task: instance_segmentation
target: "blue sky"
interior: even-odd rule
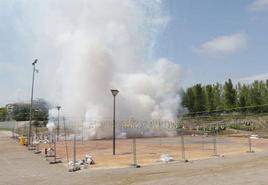
[[[165,9],[169,14],[170,18],[168,26],[165,30],[158,46],[159,56],[163,55],[175,62],[181,65],[184,73],[182,82],[184,87],[190,86],[195,83],[209,83],[222,82],[229,78],[236,80],[247,77],[258,78],[261,73],[263,78],[267,72],[268,64],[268,39],[267,35],[268,31],[268,0],[221,0],[204,0],[200,1],[188,0],[166,0],[165,3]],[[223,48],[213,48],[218,46],[222,45]]]
[[[183,72],[182,79],[182,86],[184,88],[196,83],[209,83],[222,82],[229,78],[236,81],[241,80],[249,81],[253,79],[263,79],[268,78],[268,39],[267,35],[268,31],[268,0],[204,0],[200,1],[192,0],[162,0],[163,12],[168,23],[162,34],[158,38],[154,54],[155,58],[163,57],[167,58],[176,63],[180,64]],[[29,48],[28,41],[35,42],[31,37],[31,29],[25,30],[20,26],[25,22],[19,22],[20,18],[20,10],[15,5],[17,0],[0,0],[0,7],[0,78],[1,90],[0,106],[15,99],[13,97],[20,97],[15,100],[24,100],[29,97],[31,74],[31,67],[25,66],[37,56],[33,56],[32,45]],[[28,7],[29,11],[35,11],[34,7]],[[23,20],[28,20],[25,16]],[[32,24],[30,21],[26,24]]]

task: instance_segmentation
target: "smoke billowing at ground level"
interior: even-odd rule
[[[39,95],[48,99],[56,105],[62,105],[62,115],[74,118],[83,118],[87,124],[93,118],[111,118],[113,101],[110,89],[114,88],[120,91],[117,97],[117,117],[124,118],[170,120],[176,119],[180,98],[178,94],[180,86],[180,77],[181,71],[180,66],[165,58],[154,59],[154,50],[157,37],[161,35],[161,30],[169,23],[161,8],[162,4],[160,0],[151,1],[117,0],[87,1],[78,0],[72,1],[59,0],[57,1],[17,2],[22,15],[18,23],[23,33],[30,31],[34,56],[38,56],[40,72],[37,83]]]

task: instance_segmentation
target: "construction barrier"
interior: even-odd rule
[[[19,143],[22,145],[27,145],[27,138],[23,136],[22,136],[20,137],[19,138]]]

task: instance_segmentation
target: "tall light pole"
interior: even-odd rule
[[[114,98],[114,102],[113,115],[113,155],[115,155],[115,98],[116,96],[119,92],[119,90],[113,89],[111,89],[111,92]]]
[[[32,142],[31,144],[32,134],[32,113],[33,99],[34,83],[35,72],[39,71],[37,70],[36,70],[35,66],[38,60],[36,58],[32,64],[33,68],[32,83],[31,96],[30,109],[29,124],[28,142],[27,145],[28,143],[28,149],[30,149]]]
[[[58,111],[58,117],[57,130],[57,140],[55,141],[59,141],[59,126],[60,116],[59,118],[60,110],[61,106],[58,106],[56,107]]]

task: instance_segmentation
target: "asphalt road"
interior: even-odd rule
[[[218,158],[214,158],[186,163],[179,162],[160,165],[148,166],[137,169],[133,168],[111,169],[89,169],[76,172],[67,172],[67,170],[62,164],[50,165],[42,156],[27,150],[26,147],[20,145],[11,139],[6,132],[0,131],[0,185],[92,185],[100,184],[109,185],[126,185],[130,184],[141,185],[192,185],[268,185],[268,152],[257,153],[253,154],[245,154],[238,156],[227,156]]]

